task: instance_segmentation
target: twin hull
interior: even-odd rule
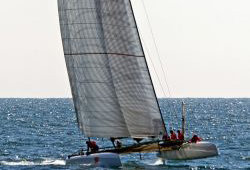
[[[187,143],[182,145],[178,150],[166,151],[161,151],[163,152],[157,154],[158,157],[169,160],[182,160],[195,159],[211,157],[216,156],[218,155],[218,151],[215,144],[209,142],[201,141],[203,142],[191,143]],[[75,156],[71,157],[66,160],[66,164],[79,164],[89,166],[113,167],[120,167],[122,164],[118,153],[97,153],[86,156],[88,155],[83,155]]]

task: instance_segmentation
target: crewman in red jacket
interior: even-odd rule
[[[184,140],[184,136],[179,129],[178,131],[177,129],[178,139],[179,140]]]
[[[162,136],[162,140],[166,141],[170,140],[170,138],[167,132]]]
[[[98,151],[99,149],[99,148],[95,141],[86,141],[87,147],[87,151],[88,153],[90,148],[90,152],[93,153]]]
[[[202,140],[201,139],[201,138],[196,135],[193,135],[193,136],[190,140],[189,142],[192,143],[196,143]]]
[[[171,140],[176,140],[177,138],[177,137],[174,131],[172,130],[170,130],[171,137],[170,135]]]

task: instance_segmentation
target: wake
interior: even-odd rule
[[[2,165],[11,166],[40,166],[53,165],[57,166],[61,165],[62,166],[66,165],[66,162],[63,160],[57,160],[47,159],[39,162],[38,161],[36,162],[23,160],[21,161],[0,161],[1,166]]]

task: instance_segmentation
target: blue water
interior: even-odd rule
[[[28,169],[34,169],[41,170],[50,169],[54,170],[59,169],[104,169],[100,168],[73,166],[66,166],[64,160],[67,155],[74,152],[85,146],[85,139],[81,134],[77,127],[75,115],[71,99],[0,99],[0,169],[9,169],[13,170]],[[165,165],[153,154],[143,154],[143,160],[139,160],[139,155],[135,154],[122,157],[123,167],[119,169],[135,169],[139,170],[144,169],[171,169],[175,170],[180,169],[191,169],[195,170],[206,169],[246,169],[250,170],[250,99],[160,99],[160,105],[163,112],[167,128],[173,128],[178,129],[181,125],[181,100],[187,102],[187,133],[189,137],[195,132],[204,139],[214,143],[219,147],[220,156],[206,159],[183,161],[166,161]],[[96,139],[101,146],[107,146],[111,143],[101,139]]]

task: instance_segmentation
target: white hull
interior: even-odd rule
[[[122,165],[120,159],[119,155],[115,153],[97,153],[86,156],[88,155],[83,155],[73,156],[69,158],[66,159],[66,165],[74,164],[83,165],[92,166],[109,167],[118,167]]]
[[[164,151],[160,154],[158,154],[158,156],[165,159],[174,160],[182,160],[193,159],[197,159],[211,157],[216,156],[218,155],[218,151],[216,145],[212,143],[203,141],[195,143],[187,143],[182,146],[179,150],[168,151]]]

